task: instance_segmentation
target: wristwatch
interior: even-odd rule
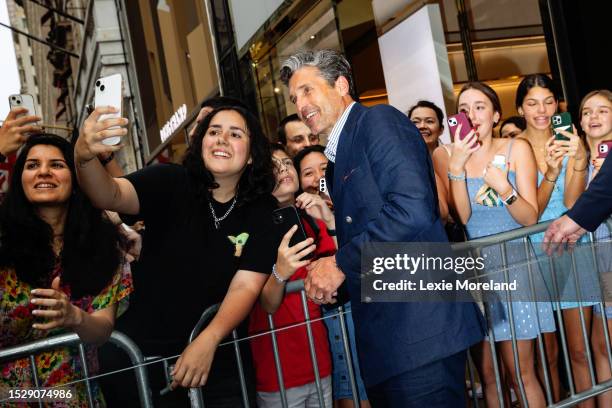
[[[516,190],[513,189],[511,194],[504,200],[502,201],[506,204],[505,205],[509,206],[515,202],[518,198],[518,196]]]

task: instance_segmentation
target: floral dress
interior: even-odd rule
[[[0,270],[0,348],[6,348],[33,341],[39,340],[66,332],[63,327],[47,331],[33,329],[32,325],[37,318],[30,313],[37,307],[30,303],[32,286],[20,280],[13,269]],[[78,346],[59,348],[39,353],[35,357],[40,387],[51,387],[79,380],[84,377]],[[127,308],[128,296],[133,290],[129,265],[125,262],[114,276],[111,283],[96,296],[89,295],[79,298],[73,298],[69,286],[63,284],[62,289],[68,296],[73,304],[89,313],[105,308],[118,303],[117,316]],[[10,361],[0,361],[0,397],[6,398],[9,388],[33,388],[34,384],[28,357]],[[85,381],[69,386],[73,394],[72,398],[45,404],[45,406],[62,407],[89,407]],[[97,352],[95,346],[85,345],[87,365],[90,377],[98,372]],[[94,407],[105,407],[104,399],[96,382],[92,380],[91,384]],[[2,401],[1,406],[16,407],[26,407],[27,403],[8,404]],[[59,265],[54,271],[51,278],[62,275]]]

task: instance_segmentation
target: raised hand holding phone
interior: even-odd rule
[[[83,167],[89,162],[99,155],[117,151],[121,149],[122,145],[109,145],[102,142],[109,137],[116,137],[120,138],[128,133],[125,127],[128,123],[127,118],[110,118],[100,122],[100,117],[104,115],[117,113],[115,108],[106,106],[95,109],[84,122],[75,146],[75,154],[79,167]]]
[[[0,154],[6,156],[15,153],[25,142],[30,134],[40,132],[41,128],[35,124],[42,118],[29,113],[31,112],[27,106],[18,106],[11,109],[0,128]],[[9,98],[9,105],[14,106],[10,103],[11,98],[19,95],[12,95]]]
[[[104,121],[108,119],[119,118],[121,117],[122,107],[122,78],[120,74],[115,74],[110,76],[99,78],[95,84],[95,98],[94,103],[96,108],[105,107],[112,107],[116,109],[112,112],[106,113],[101,115],[98,120],[100,121]],[[107,145],[118,145],[121,141],[121,136],[106,137],[102,142]],[[111,127],[107,129],[116,129],[116,127]]]
[[[449,166],[449,171],[454,175],[459,175],[465,171],[465,165],[472,154],[480,148],[477,135],[468,117],[463,111],[448,118],[449,129],[454,138],[452,151]]]

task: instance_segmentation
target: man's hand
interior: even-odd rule
[[[563,245],[567,243],[570,244],[575,244],[586,231],[568,216],[564,215],[553,222],[548,228],[545,233],[543,247],[547,254],[552,255],[556,250],[559,253],[563,251]]]
[[[32,124],[42,119],[40,117],[31,115],[19,117],[18,116],[28,112],[27,108],[21,107],[11,109],[5,120],[0,128],[0,153],[7,156],[16,152],[26,141],[29,133],[41,132],[41,128]]]
[[[337,301],[333,297],[337,295],[337,289],[345,279],[345,275],[337,266],[334,256],[330,256],[321,258],[307,266],[308,271],[308,275],[304,283],[307,296],[316,303],[321,304],[329,303],[333,304]]]

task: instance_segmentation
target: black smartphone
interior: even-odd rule
[[[280,208],[273,211],[273,220],[274,224],[278,229],[279,234],[282,236],[288,232],[295,224],[299,227],[295,232],[290,241],[289,246],[293,246],[307,239],[307,236],[300,220],[300,217],[297,209],[293,205],[288,207]],[[313,254],[311,252],[302,259],[308,259],[312,258]]]

